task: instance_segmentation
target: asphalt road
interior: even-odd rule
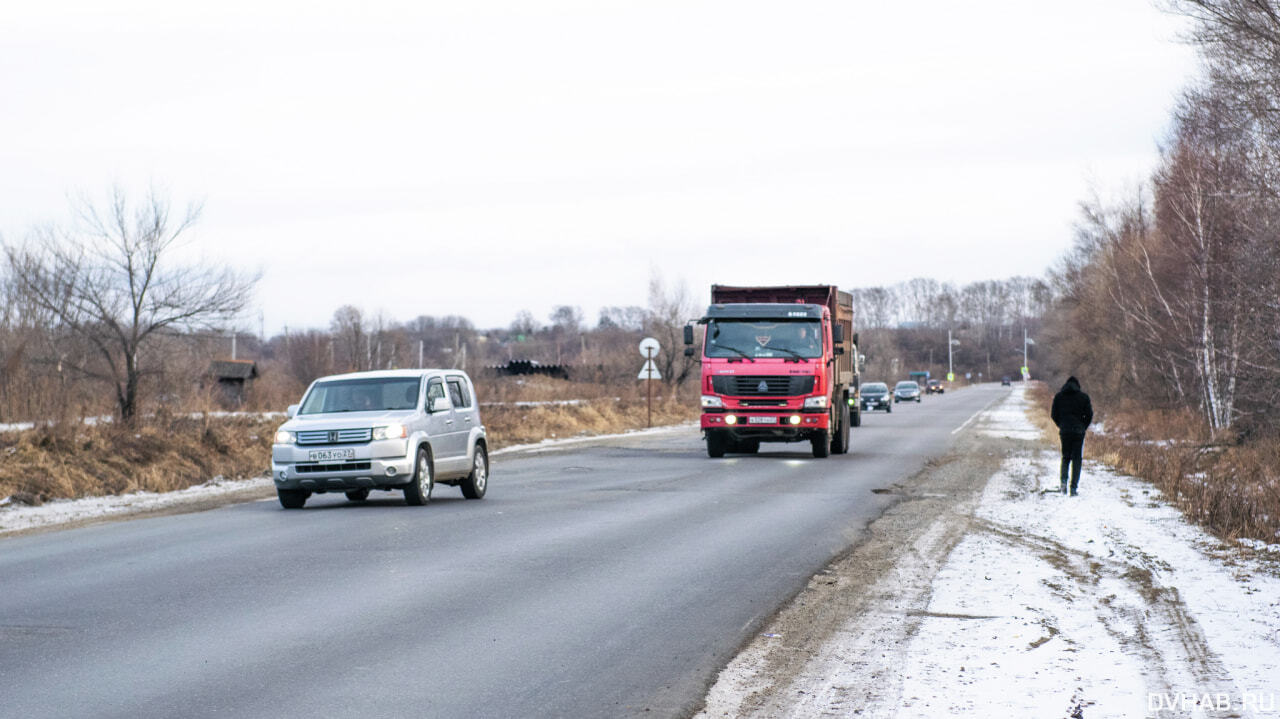
[[[1008,391],[985,385],[864,416],[848,455],[814,460],[806,444],[764,445],[760,455],[709,460],[695,430],[495,458],[488,498],[467,502],[455,488],[441,487],[428,507],[405,507],[399,494],[375,493],[365,505],[350,504],[340,495],[313,496],[305,511],[283,511],[275,501],[234,505],[217,510],[0,539],[0,715],[18,717],[549,717],[680,716],[696,708],[714,675],[771,614],[831,559],[849,546],[895,497],[871,492],[917,472],[928,459],[943,454],[967,419]]]

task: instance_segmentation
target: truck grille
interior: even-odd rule
[[[362,428],[360,429],[324,430],[298,431],[297,436],[297,444],[302,445],[360,443],[371,441],[372,428]]]
[[[794,396],[812,393],[815,378],[811,376],[791,376],[787,375],[765,376],[738,375],[734,376],[713,376],[713,391],[719,394],[733,396]]]

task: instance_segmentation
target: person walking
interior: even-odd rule
[[[1053,399],[1051,417],[1059,430],[1062,448],[1062,455],[1060,477],[1062,493],[1076,496],[1081,470],[1083,444],[1086,432],[1093,419],[1093,412],[1089,395],[1082,391],[1078,380],[1072,375]]]

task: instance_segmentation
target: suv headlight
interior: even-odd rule
[[[824,395],[806,397],[803,402],[803,408],[817,408],[819,409],[827,407],[829,398]]]
[[[282,444],[286,445],[295,443],[296,439],[295,433],[291,431],[280,430],[275,433],[274,444]]]
[[[400,424],[393,424],[386,426],[373,428],[372,435],[372,440],[400,439],[407,436],[407,431],[405,426]]]
[[[712,395],[701,395],[701,406],[704,408],[722,408],[724,405],[721,397]]]

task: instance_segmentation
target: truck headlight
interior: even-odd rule
[[[405,426],[400,424],[392,424],[387,426],[373,428],[372,435],[372,440],[400,439],[407,436],[407,431]]]
[[[290,431],[281,430],[276,432],[274,440],[274,444],[284,444],[286,445],[295,443],[296,437],[295,433]]]
[[[808,409],[812,408],[821,409],[827,407],[829,398],[824,395],[806,397],[803,402],[803,408]]]
[[[701,406],[704,408],[722,408],[724,405],[721,397],[712,395],[701,395]]]

